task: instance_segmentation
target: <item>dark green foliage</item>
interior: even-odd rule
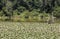
[[[1,16],[6,16],[9,17],[9,19],[11,19],[11,17],[15,16],[15,15],[19,15],[25,11],[32,12],[33,11],[36,10],[37,13],[43,13],[44,11],[45,13],[50,13],[50,14],[55,11],[55,8],[56,6],[60,6],[60,0],[0,0],[0,11],[1,13],[0,13]],[[60,17],[59,12],[58,11],[60,11],[57,9],[58,11],[56,11],[57,13],[54,13],[54,16],[56,16],[56,17]],[[25,16],[25,18],[30,18],[28,16]],[[33,16],[35,16],[34,14]],[[58,8],[58,7],[57,7]],[[3,12],[3,13],[2,13]],[[30,14],[30,13],[29,13]],[[38,15],[37,15],[38,16]]]
[[[54,15],[55,17],[60,18],[60,7],[56,7],[54,11]]]

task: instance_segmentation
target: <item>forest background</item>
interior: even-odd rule
[[[55,21],[59,20],[60,20],[60,0],[0,0],[0,20],[3,21],[26,21],[30,22],[32,21],[43,22],[41,21],[45,22],[48,21],[52,18],[56,18],[57,20]],[[58,22],[59,22],[60,21],[58,21]]]

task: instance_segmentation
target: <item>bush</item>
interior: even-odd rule
[[[60,7],[56,7],[58,8],[55,8],[54,12],[54,16],[58,18],[60,18]]]

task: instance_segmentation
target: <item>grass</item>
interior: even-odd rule
[[[0,39],[60,39],[60,28],[59,30],[60,24],[57,23],[53,24],[42,23],[34,22],[0,22]]]

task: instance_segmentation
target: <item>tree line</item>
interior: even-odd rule
[[[59,14],[60,10],[59,12],[60,8],[59,10],[60,6],[60,0],[0,0],[0,16],[6,16],[10,18],[11,18],[11,16],[15,15],[16,12],[16,15],[20,15],[22,12],[26,11],[26,10],[30,12],[34,10],[38,10],[38,13],[43,13],[43,12],[51,14],[53,12],[54,12],[54,16],[59,17],[60,17],[60,12]]]

